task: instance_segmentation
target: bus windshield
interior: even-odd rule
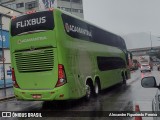
[[[37,32],[47,30],[53,30],[54,26],[53,11],[44,11],[42,12],[38,12],[26,15],[21,16],[14,19],[12,19],[11,24],[11,35],[14,36],[22,34],[26,34],[32,31]]]

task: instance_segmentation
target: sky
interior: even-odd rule
[[[107,30],[120,35],[125,35],[131,33],[147,32],[157,36],[160,36],[160,0],[83,0],[84,18],[86,20]]]

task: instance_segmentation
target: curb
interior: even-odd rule
[[[139,105],[135,105],[135,112],[140,112],[140,110]],[[136,115],[135,120],[142,120],[142,117],[141,116],[137,116]]]
[[[8,97],[0,98],[0,101],[2,101],[15,98],[15,96],[10,96]]]

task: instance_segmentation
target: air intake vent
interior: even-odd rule
[[[15,53],[16,65],[19,72],[34,72],[49,71],[53,69],[54,65],[54,56],[53,49],[37,49],[39,50],[27,51],[19,52]]]

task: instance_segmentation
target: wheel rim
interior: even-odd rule
[[[86,85],[86,94],[87,98],[90,98],[91,93],[91,89],[89,85]]]
[[[97,83],[95,85],[95,93],[98,94],[99,92],[99,87]]]

